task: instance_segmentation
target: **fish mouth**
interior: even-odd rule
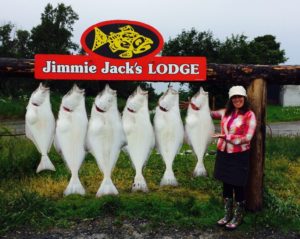
[[[168,109],[165,108],[159,105],[159,109],[163,111],[164,112],[168,112]]]
[[[132,113],[136,113],[136,111],[128,107],[127,106],[127,110]]]
[[[97,111],[101,113],[105,113],[107,111],[105,111],[100,108],[95,104],[95,107]]]
[[[196,111],[199,111],[200,109],[200,107],[199,107],[195,104],[192,102],[190,102],[191,108]]]
[[[72,112],[72,110],[64,106],[63,105],[63,109],[68,112]]]
[[[40,106],[40,105],[34,102],[32,102],[32,106],[33,105],[37,107]]]

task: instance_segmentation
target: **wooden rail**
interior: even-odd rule
[[[291,66],[285,65],[276,65],[272,66],[266,65],[254,65],[236,64],[238,65],[230,64],[217,64],[211,63],[207,65],[207,80],[211,82],[219,83],[232,84],[241,84],[245,85],[250,84],[253,80],[258,79],[264,79],[267,83],[284,85],[289,84],[300,84],[300,65]],[[0,75],[11,76],[19,76],[34,77],[34,59],[26,59],[4,58],[0,58]]]

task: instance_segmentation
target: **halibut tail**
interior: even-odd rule
[[[96,195],[96,197],[100,197],[104,195],[118,195],[118,191],[114,184],[113,183],[111,179],[112,178],[104,178],[100,186]]]
[[[68,185],[64,192],[64,195],[67,196],[71,194],[78,194],[83,195],[85,194],[85,190],[83,186],[80,181],[78,176],[72,176]]]
[[[42,155],[41,160],[37,168],[36,172],[38,173],[44,170],[48,170],[55,171],[55,168],[50,159],[48,156],[49,155]]]

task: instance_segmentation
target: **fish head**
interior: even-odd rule
[[[148,106],[148,91],[144,91],[139,85],[134,92],[128,97],[127,102],[126,104],[128,108],[135,112],[139,111],[143,106]]]
[[[140,54],[149,50],[150,48],[151,50],[151,46],[154,42],[150,38],[140,35],[138,35],[133,41],[132,43],[133,47],[133,53],[136,54]]]
[[[169,87],[167,91],[160,97],[159,102],[159,106],[163,107],[167,112],[177,105],[178,107],[179,105],[179,93],[171,87]]]
[[[85,91],[84,89],[80,89],[75,83],[74,85],[70,91],[65,95],[64,96],[62,100],[62,106],[70,111],[73,111],[84,102],[84,97]]]
[[[122,58],[131,58],[133,54],[140,54],[147,51],[152,48],[151,47],[152,43],[153,45],[153,40],[149,38],[142,35],[134,30],[132,26],[128,25],[119,28],[120,31],[116,33],[112,32],[110,32],[110,34],[108,38],[109,48],[110,48],[112,52],[121,51],[125,51],[119,55]]]
[[[108,84],[106,84],[105,88],[99,93],[95,99],[95,101],[94,103],[96,107],[97,110],[101,112],[105,112],[108,111],[113,104],[116,104],[117,100],[117,94],[116,90],[111,89]]]
[[[195,105],[196,107],[200,108],[207,104],[208,104],[208,92],[204,91],[204,90],[201,86],[199,90],[191,99],[191,103]]]
[[[50,88],[48,87],[47,87],[41,83],[40,83],[39,87],[32,93],[30,99],[31,103],[37,106],[39,106],[44,103],[45,99],[48,97],[49,97],[50,92]]]

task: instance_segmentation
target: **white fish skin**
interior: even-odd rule
[[[173,162],[176,155],[180,150],[183,143],[184,135],[184,129],[182,121],[180,114],[179,105],[179,96],[178,92],[174,90],[171,87],[160,97],[159,101],[154,118],[154,127],[157,147],[166,165],[166,169],[164,173],[163,177],[160,183],[161,186],[170,185],[175,186],[179,185],[173,171]]]
[[[70,170],[72,175],[69,183],[65,191],[64,190],[64,195],[76,194],[85,195],[85,190],[80,181],[78,176],[78,172],[84,159],[86,153],[84,148],[88,122],[85,106],[84,90],[79,89],[75,84],[74,87],[63,97],[59,112],[56,129],[55,140],[54,144],[56,149],[62,156],[67,165]]]
[[[210,113],[208,97],[208,93],[206,92],[200,87],[199,91],[193,96],[189,105],[186,120],[185,128],[188,139],[189,144],[191,145],[194,152],[197,158],[197,162],[196,166],[194,170],[194,176],[207,176],[207,172],[203,163],[203,158],[205,153],[207,149],[208,144],[211,142],[212,138],[215,128]]]
[[[150,116],[148,106],[148,92],[143,90],[138,86],[136,90],[127,100],[126,105],[123,111],[122,118],[123,125],[127,140],[128,144],[126,148],[129,154],[136,173],[132,187],[133,192],[137,191],[148,192],[148,187],[142,171],[148,159],[155,144],[155,137],[153,127],[150,120]]]
[[[55,130],[55,119],[51,109],[50,96],[50,90],[42,85],[42,83],[40,83],[39,87],[33,92],[29,100],[25,117],[25,129],[26,135],[35,145],[38,150],[42,156],[39,164],[36,171],[38,173],[44,170],[50,170],[55,171],[55,168],[48,156],[53,141]]]
[[[121,148],[126,142],[125,134],[123,128],[120,114],[117,105],[117,93],[106,85],[105,89],[101,93],[96,96],[91,112],[91,116],[89,121],[86,142],[87,149],[96,159],[99,169],[103,172],[104,178],[100,186],[96,195],[98,197],[105,195],[117,195],[118,191],[111,179],[111,175],[117,161]]]

